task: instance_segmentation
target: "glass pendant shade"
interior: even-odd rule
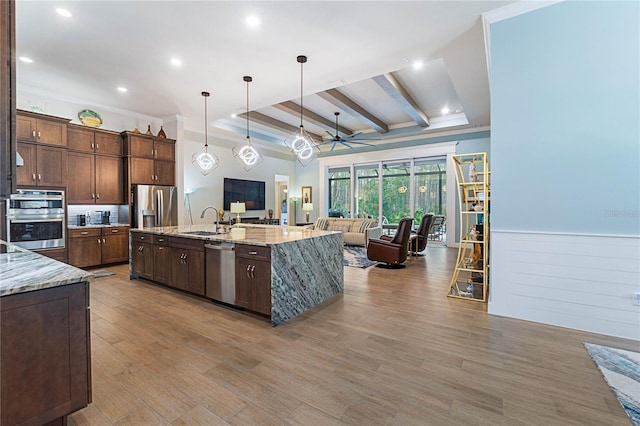
[[[201,92],[201,94],[204,98],[205,104],[204,110],[205,114],[205,144],[203,148],[192,155],[192,164],[205,176],[218,167],[220,163],[219,159],[216,155],[209,151],[208,144],[208,135],[207,128],[208,130],[207,109],[207,99],[211,94],[208,92]]]
[[[234,147],[232,150],[234,156],[241,164],[245,171],[249,172],[254,167],[261,162],[262,162],[263,158],[253,145],[252,145],[249,132],[249,84],[252,80],[252,77],[248,76],[244,76],[243,79],[247,84],[247,101],[246,124],[247,135],[246,138],[246,144],[240,144]]]
[[[290,149],[294,156],[303,167],[310,163],[320,154],[320,150],[317,145],[304,129],[301,125],[300,128],[286,139],[285,143]]]

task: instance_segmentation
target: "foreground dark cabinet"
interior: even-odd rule
[[[4,425],[27,424],[42,425],[63,417],[86,406],[91,401],[89,287],[88,283],[77,283],[64,286],[1,297],[0,345],[1,361],[1,400],[0,423]]]
[[[236,247],[236,304],[246,309],[266,315],[271,315],[271,268],[270,247],[243,245],[237,244]]]

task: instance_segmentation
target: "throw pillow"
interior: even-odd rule
[[[341,224],[343,225],[338,224],[334,224],[333,229],[333,231],[349,232],[351,227],[351,225],[349,224]]]
[[[313,229],[316,230],[327,230],[328,224],[328,219],[324,218],[318,218],[315,223]]]
[[[363,221],[359,228],[359,233],[363,233],[369,228],[376,225],[377,222],[374,220],[366,220],[364,221]]]

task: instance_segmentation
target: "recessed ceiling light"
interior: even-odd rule
[[[34,61],[30,58],[24,56],[20,56],[19,58],[22,62],[29,63],[33,63]]]
[[[170,62],[171,62],[171,64],[175,66],[179,66],[182,65],[182,60],[177,58],[172,58]]]
[[[446,115],[449,114],[450,111],[448,107],[443,107],[441,110],[442,115]]]
[[[67,18],[71,18],[72,16],[72,14],[68,11],[64,9],[60,8],[57,8],[56,11],[58,14],[62,16]]]
[[[246,17],[246,22],[249,27],[253,28],[257,28],[260,24],[260,20],[257,16],[253,15]]]
[[[117,88],[118,91],[122,93],[128,92],[126,91],[129,90],[125,87],[124,87],[121,86]]]
[[[231,118],[237,118],[237,114],[236,113],[232,113],[231,116]]]
[[[413,62],[413,68],[417,70],[422,68],[424,65],[424,64],[421,60],[417,60]]]

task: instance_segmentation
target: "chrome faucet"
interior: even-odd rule
[[[209,206],[204,209],[201,214],[201,218],[204,218],[205,214],[208,209],[212,209],[216,212],[216,216],[215,225],[216,225],[215,230],[216,233],[219,232],[219,211],[215,207]]]

